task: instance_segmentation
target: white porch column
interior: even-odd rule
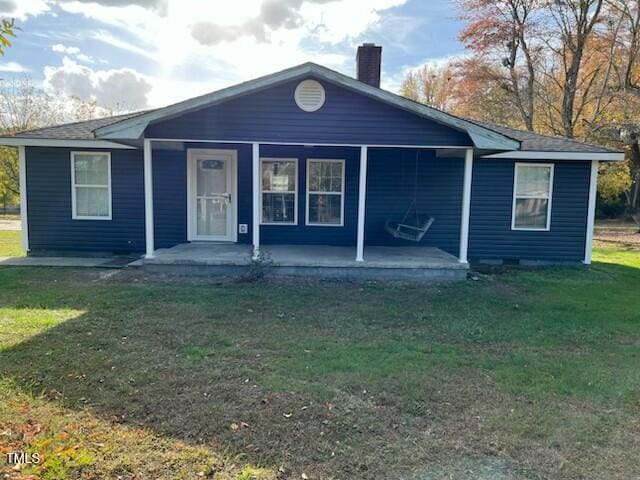
[[[18,146],[19,170],[19,180],[20,202],[21,228],[21,239],[22,247],[25,252],[29,252],[29,246],[27,201],[26,172],[26,161],[25,146]]]
[[[584,264],[591,264],[592,258],[592,247],[594,232],[597,186],[599,162],[595,160],[591,161],[590,184],[588,204],[588,208],[587,227],[585,249]]]
[[[473,161],[473,147],[466,150],[465,156],[462,205],[461,225],[460,234],[460,242],[459,263],[468,263],[469,226],[470,222],[471,188],[472,183]]]
[[[145,204],[145,228],[146,250],[145,258],[154,258],[154,225],[153,202],[153,184],[152,161],[152,141],[145,138],[143,142],[144,154],[144,182]]]
[[[252,220],[253,254],[253,259],[258,259],[260,252],[260,169],[260,147],[258,143],[252,143],[252,213],[253,211]]]
[[[361,146],[360,153],[359,189],[358,206],[357,239],[356,261],[360,262],[364,261],[365,220],[366,210],[366,197],[367,175],[368,146]]]

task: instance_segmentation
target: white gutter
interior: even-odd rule
[[[9,137],[0,137],[0,145],[20,147],[20,146],[35,147],[59,147],[82,148],[118,149],[136,149],[136,147],[125,145],[118,143],[98,139],[94,140],[53,139],[39,138]]]
[[[482,156],[481,158],[496,159],[511,159],[518,160],[522,159],[533,160],[564,160],[587,161],[623,161],[625,157],[624,153],[614,152],[601,152],[597,153],[583,152],[569,152],[535,151],[512,151]]]

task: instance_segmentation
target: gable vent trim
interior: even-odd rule
[[[306,112],[314,112],[320,109],[325,104],[325,89],[317,80],[304,80],[297,85],[294,95],[295,102],[300,109]]]

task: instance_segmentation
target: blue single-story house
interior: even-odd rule
[[[381,47],[366,43],[357,50],[357,80],[311,62],[163,108],[23,132],[0,140],[0,144],[19,146],[24,245],[30,254],[141,253],[148,264],[169,263],[234,264],[240,251],[258,258],[261,251],[271,249],[287,266],[408,268],[414,272],[445,260],[461,269],[471,261],[541,263],[591,263],[598,162],[623,160],[622,153],[598,146],[459,118],[380,89]]]

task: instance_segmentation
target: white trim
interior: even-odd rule
[[[348,89],[373,99],[407,111],[426,119],[439,123],[468,134],[476,148],[491,150],[517,150],[520,146],[520,142],[493,130],[425,105],[420,104],[360,81],[322,66],[311,63],[307,63],[181,102],[149,112],[96,129],[95,133],[97,137],[123,139],[138,139],[142,137],[147,126],[152,122],[177,116],[190,111],[219,104],[250,93],[297,79],[305,79],[309,77],[326,81]]]
[[[586,234],[585,251],[584,264],[591,264],[592,260],[592,253],[594,230],[596,203],[597,190],[598,172],[599,162],[595,160],[591,162],[590,181],[588,205],[587,228]]]
[[[293,226],[298,225],[298,205],[299,183],[298,175],[299,175],[299,158],[279,157],[260,157],[259,188],[259,200],[260,225],[287,226]],[[264,192],[262,185],[262,166],[265,161],[268,162],[294,162],[295,166],[295,190],[293,191],[280,192],[276,191],[270,191]],[[262,204],[263,193],[284,194],[294,194],[294,222],[265,222],[263,219],[263,202]]]
[[[512,204],[512,209],[511,230],[516,231],[535,231],[539,232],[546,231],[550,231],[552,211],[552,204],[554,184],[554,174],[555,164],[551,163],[536,163],[516,162],[514,166]],[[536,199],[544,197],[523,196],[517,197],[517,190],[518,168],[521,166],[544,167],[550,168],[549,188],[547,195],[547,207],[546,224],[545,228],[523,227],[515,227],[516,203],[517,198],[529,198]]]
[[[623,161],[625,158],[625,154],[620,152],[602,153],[576,152],[526,151],[512,151],[482,156],[482,158],[497,159],[508,159],[517,160],[521,159],[538,160],[564,160],[587,161]]]
[[[443,145],[399,144],[369,144],[369,148],[396,148],[419,149],[444,150],[467,150],[470,146]],[[201,139],[160,138],[153,137],[148,139],[153,141],[160,142],[198,143],[212,143],[235,144],[244,144],[251,145],[256,144],[256,141],[239,140]],[[338,143],[296,142],[264,141],[259,141],[260,145],[298,146],[327,147],[341,147],[360,148],[362,144]]]
[[[26,159],[25,146],[18,146],[19,172],[19,180],[20,202],[21,230],[21,237],[22,247],[25,252],[29,251],[28,219],[27,196],[27,188]]]
[[[361,262],[365,261],[364,260],[365,222],[366,208],[366,197],[367,175],[368,151],[368,147],[364,145],[360,147],[359,189],[358,192],[358,208],[357,231],[356,261]]]
[[[237,199],[237,157],[238,159],[237,150],[233,149],[187,149],[187,241],[212,241],[237,242],[237,220],[238,216]],[[195,193],[196,171],[194,168],[194,162],[196,154],[200,158],[206,157],[211,159],[218,160],[221,156],[225,156],[225,159],[230,161],[227,172],[227,177],[228,187],[231,188],[231,209],[227,208],[228,217],[227,220],[227,235],[223,236],[205,236],[197,234],[196,219]]]
[[[305,226],[322,227],[344,227],[344,212],[345,190],[346,163],[344,159],[307,158],[305,168],[306,166],[306,184],[305,203]],[[309,164],[313,162],[337,163],[341,164],[342,169],[341,178],[341,191],[339,192],[310,191],[309,184],[309,173],[310,171]],[[340,195],[341,199],[340,222],[335,224],[325,223],[309,223],[309,198],[311,194],[322,195]]]
[[[136,147],[121,144],[110,141],[102,140],[75,140],[36,138],[10,137],[0,137],[0,145],[9,146],[27,146],[50,147],[88,148],[107,149],[136,149]]]
[[[72,220],[112,220],[112,195],[111,160],[111,152],[97,151],[70,151],[71,182]],[[83,185],[77,185],[75,179],[75,159],[76,155],[104,155],[107,159],[107,185],[91,185],[87,184]],[[104,189],[106,186],[108,194],[108,215],[104,216],[93,216],[77,215],[76,188],[100,188]]]
[[[260,221],[261,211],[260,200],[261,196],[260,191],[261,180],[260,175],[260,145],[257,143],[253,143],[252,146],[252,237],[253,251],[252,258],[255,260],[259,258],[260,254]]]
[[[154,258],[154,224],[153,201],[153,183],[152,160],[152,141],[146,138],[143,143],[144,157],[144,183],[145,205],[145,234],[146,252],[145,257],[149,259]]]
[[[473,149],[466,149],[464,167],[463,190],[462,209],[461,218],[460,241],[459,262],[464,264],[468,263],[469,228],[470,224],[471,191],[472,187],[473,161]]]

